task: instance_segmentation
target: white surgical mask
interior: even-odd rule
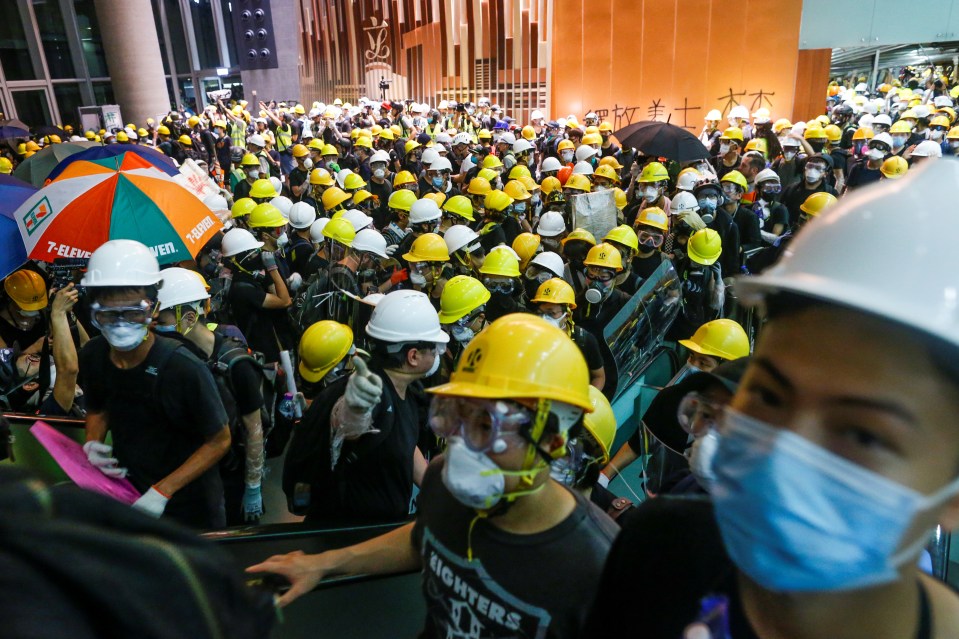
[[[564,152],[561,154],[561,158],[564,163],[568,163],[572,161],[573,157],[573,153],[571,152]]]
[[[475,332],[469,327],[456,324],[452,328],[452,337],[459,343],[464,345],[469,343],[475,335]]]
[[[730,148],[730,144],[721,144],[719,150],[719,154],[721,155],[725,155],[729,152]]]
[[[420,273],[414,271],[410,273],[409,278],[412,283],[417,286],[424,286],[427,282],[427,278]]]
[[[644,199],[649,203],[652,203],[659,199],[660,193],[658,188],[652,187],[645,187],[643,194]]]
[[[277,239],[277,244],[280,248],[284,247],[289,244],[289,238],[285,230]]]
[[[107,325],[102,325],[100,329],[108,343],[116,350],[125,352],[133,350],[143,342],[147,335],[149,325],[132,323],[121,320],[113,324]]]
[[[719,436],[714,429],[709,429],[705,434],[694,441],[690,450],[689,464],[691,472],[697,481],[704,489],[709,490],[715,478],[712,469],[712,462],[719,444]]]
[[[944,133],[943,131],[935,130],[929,130],[929,139],[936,141],[942,140]]]
[[[429,370],[425,373],[424,377],[429,377],[435,374],[438,370],[440,366],[441,354],[437,349],[434,353],[434,360]]]
[[[386,173],[385,169],[381,168],[377,168],[373,173],[374,176],[379,179],[383,179],[385,177]]]
[[[884,152],[879,149],[870,149],[867,153],[867,157],[871,160],[881,160],[884,156]]]
[[[822,178],[822,171],[818,169],[810,168],[805,170],[805,175],[807,182],[816,182]]]
[[[908,139],[908,136],[900,136],[891,136],[894,144],[896,148],[904,146]]]
[[[459,436],[449,438],[442,475],[443,483],[455,498],[467,507],[479,510],[487,510],[496,505],[502,498],[505,491],[505,478],[501,470],[486,454],[470,450]]]
[[[784,158],[786,161],[790,161],[795,158],[795,157],[797,153],[796,151],[791,151],[788,150],[784,151]]]
[[[565,328],[567,316],[567,313],[565,313],[557,319],[551,316],[546,314],[542,314],[541,317],[550,324],[557,327],[561,329]]]

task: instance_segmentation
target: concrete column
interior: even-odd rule
[[[133,122],[142,127],[147,119],[169,111],[170,103],[163,67],[160,47],[150,0],[94,0],[107,63],[116,97],[124,122]]]

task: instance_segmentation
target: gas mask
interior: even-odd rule
[[[612,292],[614,285],[614,279],[607,282],[603,282],[589,278],[587,274],[586,280],[588,285],[584,295],[588,303],[593,304],[599,304],[608,298]]]

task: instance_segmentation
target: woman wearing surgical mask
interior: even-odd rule
[[[959,343],[951,320],[936,319],[952,315],[953,274],[959,265],[950,247],[959,227],[950,203],[959,197],[959,168],[948,162],[932,162],[922,171],[844,200],[825,218],[810,223],[770,274],[741,279],[737,295],[766,307],[768,318],[749,366],[733,398],[717,421],[718,447],[709,466],[712,476],[709,501],[653,500],[637,509],[617,541],[584,636],[621,636],[633,627],[611,614],[629,604],[632,615],[645,620],[644,637],[682,637],[722,628],[728,637],[927,639],[953,638],[959,624],[959,596],[939,580],[923,573],[918,565],[923,548],[959,527],[959,431],[952,416],[959,412]],[[910,219],[917,246],[909,267],[873,247],[898,243],[902,210],[926,212]],[[678,560],[697,569],[681,576],[682,592],[666,586]],[[819,250],[824,245],[845,247],[841,255]],[[642,570],[646,586],[634,587],[636,570]]]
[[[47,327],[41,312],[48,306],[47,287],[42,276],[35,271],[28,269],[20,269],[9,275],[2,283],[6,299],[0,309],[0,348],[13,348],[15,344],[23,351],[27,352],[39,349]]]
[[[571,312],[577,308],[574,290],[567,282],[559,277],[552,277],[539,285],[530,302],[531,312],[539,315],[547,322],[561,329],[576,343],[586,360],[590,373],[590,384],[599,390],[604,388],[606,377],[603,359],[596,337],[574,323]]]
[[[440,366],[439,380],[446,382],[465,348],[486,325],[485,305],[490,300],[491,294],[479,280],[469,276],[457,275],[449,280],[443,290],[440,300],[439,320],[442,327],[451,337],[448,347]]]

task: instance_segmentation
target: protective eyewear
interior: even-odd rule
[[[490,451],[497,453],[505,452],[511,443],[523,443],[521,428],[532,422],[532,411],[516,403],[504,400],[486,400],[436,396],[431,403],[428,419],[429,426],[437,436],[446,439],[460,435],[470,450],[483,453]]]
[[[152,314],[152,305],[145,301],[143,301],[137,306],[104,307],[97,303],[91,304],[92,318],[95,324],[100,325],[112,325],[122,321],[134,324],[144,324],[148,322]]]
[[[492,293],[499,293],[508,294],[512,293],[514,284],[512,280],[508,279],[505,280],[499,279],[484,278],[483,283],[486,288]]]
[[[938,126],[929,127],[931,131],[937,131],[944,132],[948,130],[944,127],[940,126],[936,125]]]
[[[697,392],[692,392],[683,397],[677,410],[677,421],[684,431],[694,436],[699,436],[703,434],[709,429],[716,429],[724,409],[724,405],[714,401]]]
[[[605,283],[612,281],[615,277],[615,273],[605,269],[589,266],[586,270],[586,277],[591,280]]]
[[[654,232],[643,230],[638,230],[637,237],[640,243],[647,246],[658,247],[663,243],[665,237],[663,233]]]
[[[742,192],[739,186],[731,184],[727,184],[723,186],[723,191],[726,196],[731,197],[739,195]]]
[[[531,265],[525,270],[525,277],[530,280],[534,280],[540,283],[544,282],[556,276],[554,274],[547,270]]]
[[[776,194],[780,193],[782,189],[781,184],[777,183],[764,183],[760,188],[763,193],[772,194]]]

